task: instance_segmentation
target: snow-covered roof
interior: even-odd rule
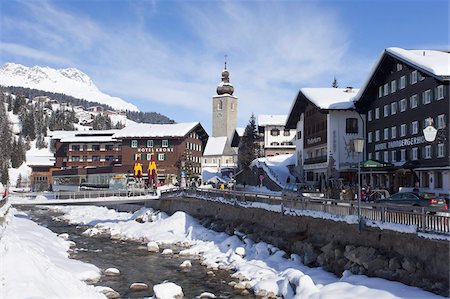
[[[63,143],[68,143],[87,142],[96,142],[100,143],[105,142],[117,142],[117,140],[113,138],[112,139],[112,135],[110,136],[73,136],[65,137],[61,138],[60,142]]]
[[[407,50],[400,48],[394,47],[385,49],[387,50],[385,51],[395,57],[407,62],[433,74],[437,76],[447,77],[450,76],[450,53],[446,51],[430,50]]]
[[[280,126],[284,126],[287,118],[287,115],[258,115],[258,119],[257,120],[258,126],[264,126],[271,125]]]
[[[414,66],[434,76],[444,78],[448,80],[450,76],[450,53],[445,51],[429,50],[407,50],[395,47],[391,47],[384,50],[379,56],[376,62],[373,66],[361,88],[354,100],[358,101],[367,88],[380,64],[386,54],[390,55],[398,59]]]
[[[26,164],[30,166],[53,166],[55,162],[55,159],[53,155],[51,156],[27,156],[27,159]]]
[[[148,124],[138,123],[130,125],[120,130],[112,137],[117,138],[148,137],[181,137],[185,136],[198,125],[201,124],[198,122],[191,122],[187,123],[167,124]]]
[[[331,110],[332,109],[353,109],[354,107],[353,99],[356,95],[359,89],[338,88],[303,88],[299,90],[304,94],[304,96],[319,108]]]
[[[242,137],[244,135],[245,129],[246,128],[239,127],[238,126],[235,130],[238,135],[238,136]]]
[[[222,137],[209,137],[209,138],[204,151],[203,156],[213,156],[222,155],[224,151],[227,140],[227,139],[226,135]]]
[[[53,138],[51,139],[66,139],[74,137],[79,137],[83,136],[88,137],[86,136],[97,138],[105,136],[105,137],[112,136],[116,133],[120,131],[121,130],[87,130],[85,131],[78,130],[74,131],[50,131],[47,135]],[[67,142],[69,141],[64,141]]]

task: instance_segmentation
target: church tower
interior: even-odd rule
[[[224,69],[222,73],[222,82],[218,85],[217,90],[217,95],[213,96],[212,107],[212,137],[226,136],[230,141],[237,125],[237,102],[238,98],[233,95],[234,89],[232,85],[229,80],[229,72],[227,69],[226,60]]]

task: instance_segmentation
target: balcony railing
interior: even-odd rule
[[[308,158],[304,160],[304,164],[306,165],[310,164],[314,164],[327,162],[327,156],[317,156],[319,157]]]

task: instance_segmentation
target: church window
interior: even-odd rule
[[[218,106],[218,110],[222,110],[223,108],[223,102],[220,100],[219,99]]]
[[[231,103],[231,111],[234,111],[234,103]]]

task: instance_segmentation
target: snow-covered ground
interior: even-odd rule
[[[200,225],[196,219],[183,212],[177,212],[171,216],[162,213],[154,214],[151,218],[153,222],[138,223],[134,219],[139,215],[153,213],[143,209],[134,214],[128,213],[120,213],[100,207],[56,207],[65,213],[63,218],[73,224],[85,224],[93,226],[84,233],[93,236],[100,233],[108,233],[111,237],[127,240],[154,241],[160,244],[166,244],[181,243],[186,245],[188,249],[181,251],[179,255],[199,255],[203,257],[205,265],[212,269],[225,268],[231,269],[235,272],[234,276],[252,288],[255,293],[271,292],[288,298],[437,298],[441,297],[414,287],[378,278],[371,278],[360,275],[354,275],[346,271],[341,279],[319,268],[309,268],[303,265],[299,256],[294,254],[289,256],[283,251],[271,245],[262,242],[256,243],[239,233],[231,236],[209,230]]]
[[[98,293],[93,286],[88,285],[82,280],[96,280],[100,278],[100,269],[92,265],[68,258],[68,251],[70,247],[70,242],[64,240],[49,230],[38,225],[13,209],[11,209],[6,218],[5,223],[0,228],[0,298],[105,298],[102,294]]]

